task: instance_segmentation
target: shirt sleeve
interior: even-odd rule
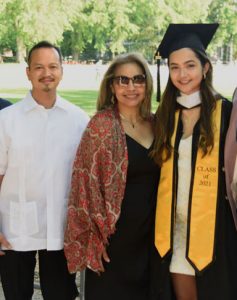
[[[6,171],[8,162],[8,140],[9,140],[7,136],[6,131],[5,125],[3,121],[2,115],[2,111],[0,114],[0,175],[4,175]]]

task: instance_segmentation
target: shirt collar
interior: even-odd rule
[[[31,91],[30,90],[26,96],[23,101],[24,101],[24,108],[25,112],[28,112],[37,108],[41,108],[44,109],[44,107],[36,102],[32,95]],[[54,106],[51,108],[57,108],[55,107],[65,110],[67,110],[67,106],[65,101],[58,95],[56,95],[56,100]]]

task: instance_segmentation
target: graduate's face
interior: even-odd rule
[[[191,49],[187,48],[182,48],[171,53],[169,57],[169,71],[171,80],[175,87],[181,92],[187,95],[191,94],[199,90],[200,90],[200,85],[203,78],[207,72],[209,68],[209,64],[207,62],[204,67],[203,67],[199,59],[196,55]]]

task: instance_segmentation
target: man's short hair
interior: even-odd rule
[[[30,50],[28,54],[27,61],[29,67],[30,65],[31,59],[33,51],[41,48],[54,48],[57,52],[59,56],[60,63],[62,63],[62,55],[59,47],[56,46],[47,41],[42,41],[38,43],[33,46]]]

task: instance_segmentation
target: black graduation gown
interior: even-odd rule
[[[218,196],[215,241],[215,246],[214,259],[211,265],[200,274],[196,274],[196,278],[198,295],[198,300],[237,300],[237,286],[236,282],[237,270],[237,234],[231,212],[230,206],[227,200],[226,191],[224,167],[224,146],[226,134],[228,128],[231,110],[231,103],[226,100],[222,100],[222,114],[220,140],[219,171]],[[169,270],[169,267],[172,255],[171,253],[162,260],[157,251],[154,255],[153,285],[153,300],[174,300],[176,299],[173,292]],[[196,156],[199,137],[199,123],[197,123],[194,129],[193,135],[192,154],[192,164],[194,165]],[[177,140],[180,140],[182,133],[182,125],[180,120],[177,131]],[[176,171],[177,169],[177,160],[176,162]]]

